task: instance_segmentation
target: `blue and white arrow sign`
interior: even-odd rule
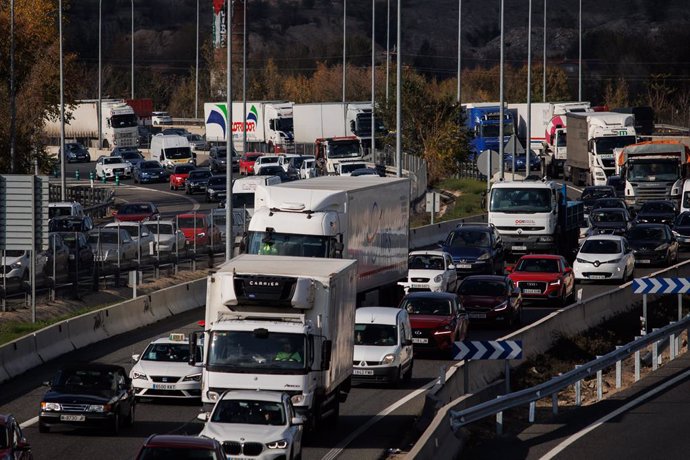
[[[470,341],[467,340],[454,343],[454,359],[459,360],[487,360],[510,359],[522,359],[522,341],[518,340],[512,341],[508,340],[502,341]]]
[[[633,292],[636,294],[682,294],[690,292],[690,278],[635,278],[632,284]]]

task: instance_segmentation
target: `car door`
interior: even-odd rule
[[[672,261],[677,261],[678,257],[679,248],[679,244],[678,242],[672,233],[669,226],[665,226],[666,237],[669,242],[671,249],[671,255]]]
[[[565,285],[567,296],[574,290],[574,274],[571,267],[566,259],[562,257],[560,261],[563,281]]]
[[[407,324],[409,321],[407,320],[406,311],[402,310],[397,314],[397,325],[399,333],[400,358],[404,372],[409,367],[412,356],[411,333]]]
[[[453,264],[452,258],[448,253],[443,255],[445,269],[443,277],[446,278],[446,290],[453,292],[457,289],[457,272]]]
[[[628,273],[631,275],[634,271],[635,260],[633,252],[628,243],[627,239],[623,239],[622,243],[623,249],[623,256],[625,260],[625,266]]]
[[[292,458],[301,458],[302,446],[303,425],[296,425],[292,424],[292,419],[295,417],[296,413],[291,401],[286,395],[283,399],[284,409],[288,420],[287,420],[290,425],[290,429],[292,436],[293,443],[293,447]]]

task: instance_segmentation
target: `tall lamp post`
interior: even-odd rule
[[[343,0],[343,39],[342,62],[342,73],[342,102],[344,103],[346,100],[346,18],[347,4],[347,0]]]
[[[196,0],[196,35],[195,58],[195,100],[194,117],[198,119],[198,107],[199,79],[199,0]]]
[[[500,178],[504,179],[504,0],[500,0],[500,49],[499,94],[500,103],[499,112],[499,163]],[[514,177],[514,169],[513,171],[513,179]]]
[[[371,148],[372,160],[375,150],[375,0],[372,0],[372,32],[371,67],[371,103],[372,107],[371,126]]]
[[[462,22],[462,0],[458,0],[458,6],[459,10],[458,17],[458,45],[457,56],[458,54],[457,63],[457,99],[458,105],[461,101],[461,52]]]
[[[581,102],[582,100],[582,0],[579,0],[579,13],[578,17],[579,29],[579,57],[578,62],[579,60],[578,69],[578,101]]]
[[[101,149],[103,145],[102,130],[102,0],[99,0],[99,15],[98,28],[99,26],[98,35],[98,106],[97,110],[98,122],[98,149]]]
[[[10,97],[10,173],[15,173],[15,159],[16,161],[15,144],[16,116],[16,101],[14,71],[14,56],[15,48],[14,25],[15,20],[14,9],[14,0],[10,0],[10,79],[9,83]]]
[[[134,99],[134,0],[131,0],[131,99]]]
[[[225,257],[226,261],[232,258],[233,236],[232,231],[233,227],[232,218],[232,155],[233,135],[232,131],[233,123],[232,96],[232,42],[233,20],[233,0],[226,0],[227,11],[226,18],[226,102],[227,106],[226,153],[228,161],[226,161],[226,204],[225,208],[226,220],[226,234]]]
[[[401,51],[401,0],[397,0],[397,11],[396,64],[396,69],[397,73],[396,78],[396,177],[402,177],[402,161],[401,140],[402,136],[401,103],[402,69],[401,60],[402,62]]]
[[[526,141],[526,167],[525,180],[529,175],[530,170],[531,136],[531,70],[532,65],[531,42],[532,20],[532,0],[529,0],[528,5],[528,39],[527,44],[528,48],[527,71],[527,106]]]
[[[243,83],[242,81],[243,86],[242,90],[243,92],[243,116],[242,120],[243,134],[243,155],[247,150],[247,128],[246,124],[247,112],[246,84],[247,80],[246,76],[247,72],[247,26],[246,22],[247,16],[246,6],[247,0],[242,0],[243,6]],[[226,157],[230,160],[231,162],[231,156]],[[232,152],[228,150],[228,155]]]
[[[547,40],[546,37],[547,29],[547,25],[546,4],[547,0],[544,0],[543,7],[543,86],[543,93],[542,102],[546,102],[546,82],[547,52],[546,44]]]
[[[66,201],[66,191],[65,150],[65,129],[64,125],[65,121],[64,98],[64,86],[63,63],[63,48],[62,19],[62,0],[59,0],[58,6],[59,12],[59,62],[60,74],[59,78],[60,84],[60,155],[61,185],[61,201]]]
[[[388,103],[389,97],[389,82],[390,60],[390,0],[387,0],[387,10],[386,33],[386,90],[385,95],[386,99],[386,103]]]

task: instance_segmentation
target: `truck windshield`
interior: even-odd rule
[[[233,208],[243,208],[245,207],[250,209],[254,209],[255,197],[255,193],[232,193],[232,204]]]
[[[676,181],[680,176],[680,168],[677,160],[648,159],[650,160],[645,160],[631,161],[628,166],[626,178],[630,181]]]
[[[191,158],[191,151],[189,147],[174,147],[172,148],[167,148],[163,151],[165,151],[165,157],[168,159],[187,159]]]
[[[481,125],[481,137],[489,137],[487,138],[495,137],[499,137],[499,124],[492,124],[488,125]],[[510,123],[504,123],[504,136],[510,136],[514,133],[513,129],[513,125]]]
[[[353,158],[361,156],[359,142],[332,142],[329,149],[328,158],[332,159],[339,158]]]
[[[254,331],[215,331],[211,333],[207,364],[210,371],[215,367],[227,372],[279,371],[304,371],[309,358],[305,353],[307,349],[305,335],[285,333],[270,332],[265,329],[258,329]]]
[[[138,127],[137,118],[135,114],[125,114],[123,115],[113,115],[111,118],[111,126],[116,129],[119,128]]]
[[[559,147],[566,147],[567,145],[567,133],[565,132],[558,132],[556,135],[556,146]]]
[[[288,133],[292,133],[294,131],[293,122],[293,118],[275,118],[275,130],[284,132]]]
[[[329,244],[329,237],[320,235],[308,235],[259,232],[249,232],[247,247],[247,253],[252,254],[297,256],[304,257],[314,257],[323,258],[330,257]]]
[[[490,211],[494,212],[515,213],[537,213],[550,212],[551,208],[551,193],[549,189],[519,188],[499,188],[491,190]]]
[[[595,151],[598,155],[607,154],[613,154],[613,150],[616,148],[623,148],[636,142],[635,136],[614,136],[608,137],[595,138]]]

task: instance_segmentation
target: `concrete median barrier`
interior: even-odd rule
[[[35,337],[31,334],[15,340],[7,344],[0,348],[0,362],[2,367],[10,378],[16,377],[34,367],[41,365],[43,362],[37,352]]]
[[[75,348],[78,349],[108,338],[109,336],[104,324],[108,318],[108,314],[107,309],[101,309],[78,316],[67,321],[70,339]]]
[[[104,326],[107,333],[110,337],[134,330],[140,327],[144,327],[159,320],[151,313],[150,302],[148,296],[142,296],[105,309],[107,313],[107,318]]]
[[[161,303],[167,307],[172,315],[175,315],[197,307],[205,305],[206,285],[206,278],[161,290],[156,292],[155,303]]]
[[[409,238],[409,246],[411,250],[438,244],[439,239],[444,239],[447,234],[459,224],[464,223],[479,223],[487,221],[487,214],[482,214],[438,223],[410,229]]]
[[[69,336],[69,331],[67,321],[62,321],[42,329],[34,333],[37,352],[44,363],[59,356],[74,350],[75,348]]]

